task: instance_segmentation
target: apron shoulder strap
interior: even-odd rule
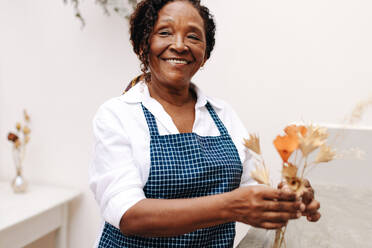
[[[159,133],[155,118],[151,112],[141,103],[142,108],[144,113],[151,137],[158,136],[159,136]]]
[[[221,135],[225,135],[228,134],[226,127],[224,125],[213,108],[209,102],[207,102],[206,107],[210,114],[218,129]]]

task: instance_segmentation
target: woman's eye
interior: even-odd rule
[[[158,33],[162,36],[166,36],[172,34],[168,31],[161,31]]]
[[[189,35],[188,38],[195,40],[200,40],[198,36],[194,35]]]

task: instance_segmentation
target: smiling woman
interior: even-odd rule
[[[248,134],[242,123],[230,106],[223,101],[206,96],[191,80],[200,68],[209,58],[214,46],[215,25],[208,9],[197,0],[145,0],[140,2],[131,17],[131,40],[135,51],[142,63],[143,75],[132,82],[124,95],[108,100],[99,109],[94,120],[95,148],[91,170],[90,184],[104,218],[101,234],[97,240],[97,248],[140,247],[232,247],[235,234],[235,222],[239,221],[258,227],[270,229],[283,227],[289,219],[297,218],[304,214],[308,215],[310,220],[315,221],[319,218],[317,202],[311,197],[306,203],[301,202],[294,193],[280,189],[276,190],[255,184],[249,175],[256,162],[243,145],[243,139]]]

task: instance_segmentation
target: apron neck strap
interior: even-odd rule
[[[141,102],[141,104],[145,117],[149,129],[150,135],[151,137],[160,135],[159,134],[159,133],[156,121],[154,116]],[[224,135],[228,134],[228,133],[224,125],[213,108],[210,104],[211,103],[207,102],[206,107],[212,118],[218,129],[220,133],[220,135]]]

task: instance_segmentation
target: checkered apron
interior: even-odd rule
[[[194,133],[185,133],[166,135],[159,135],[155,117],[142,105],[143,111],[149,128],[151,139],[150,144],[151,166],[148,180],[144,188],[144,192],[147,198],[164,199],[190,198],[218,194],[234,190],[239,186],[242,172],[242,165],[236,148],[225,127],[210,104],[207,102],[206,106],[220,133],[220,136],[200,136]],[[200,229],[183,235],[172,237],[149,238],[134,236],[125,236],[118,229],[106,222],[99,244],[99,248],[138,248],[155,247],[159,248],[174,247],[198,247],[222,248],[232,247],[235,234],[235,223],[227,223],[207,228]]]

